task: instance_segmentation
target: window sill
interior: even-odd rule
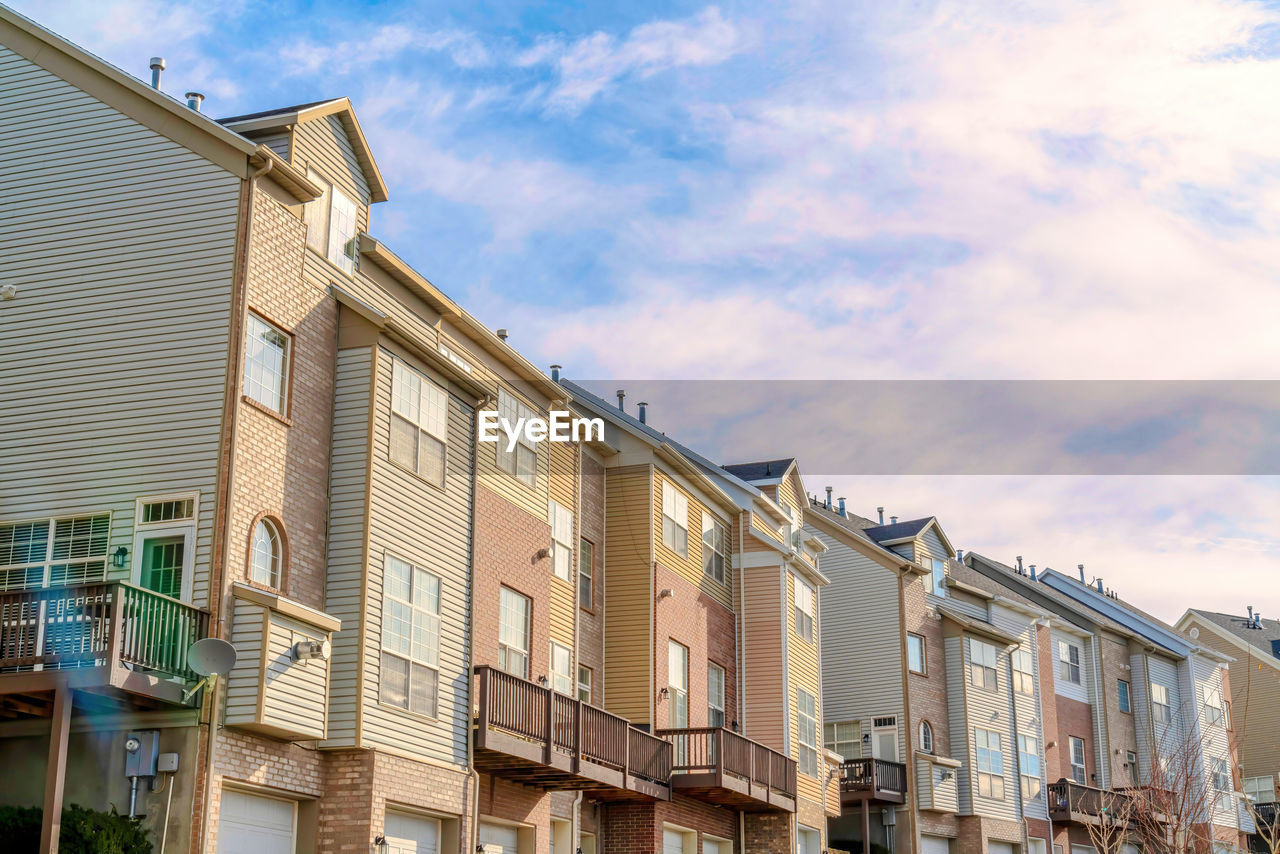
[[[289,428],[293,426],[292,419],[278,412],[246,395],[242,394],[241,399],[242,402],[278,421]]]
[[[352,272],[348,272],[336,264],[328,257],[327,252],[323,252],[308,243],[306,248],[317,258],[321,260],[330,268],[348,279],[354,279],[359,266],[354,266]]]
[[[415,719],[423,721],[429,721],[434,723],[439,722],[438,711],[436,716],[427,715],[419,712],[414,712],[408,709],[377,700],[377,707]]]
[[[438,483],[432,481],[400,462],[388,455],[387,460],[398,469],[413,477],[417,480],[435,489],[444,491],[447,480],[447,472],[446,474],[446,482]]]

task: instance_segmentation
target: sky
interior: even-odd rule
[[[204,91],[206,112],[220,116],[349,95],[392,193],[373,213],[371,231],[538,364],[562,363],[568,376],[638,389],[664,380],[1274,380],[1280,352],[1280,178],[1274,92],[1280,91],[1280,5],[1232,0],[764,2],[314,2],[106,0],[16,1],[16,9],[143,79],[150,55],[165,55],[167,92]],[[905,518],[937,514],[957,547],[1072,571],[1079,562],[1137,604],[1171,620],[1189,606],[1280,615],[1280,480],[1270,474],[1050,475],[1053,443],[1021,471],[984,474],[862,474],[801,456],[813,492],[829,483],[865,516],[880,505]],[[730,462],[748,455],[786,456],[807,437],[788,434],[766,448],[746,409],[736,427],[692,442]],[[949,421],[946,396],[897,413],[892,426]],[[1247,440],[1274,447],[1274,418]],[[834,421],[819,401],[802,414],[816,424]],[[856,399],[838,417],[858,419]],[[653,413],[680,425],[680,412]]]

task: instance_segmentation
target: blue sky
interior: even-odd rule
[[[142,78],[150,55],[167,56],[167,91],[204,90],[207,111],[220,116],[341,95],[351,96],[392,192],[374,211],[372,230],[539,364],[563,363],[571,376],[637,382],[669,378],[744,379],[1257,379],[1274,377],[1280,355],[1279,126],[1274,117],[1280,74],[1277,6],[1238,0],[1108,0],[1104,2],[955,2],[515,3],[303,3],[70,0],[15,3],[19,10]],[[1280,613],[1274,583],[1269,604],[1254,592],[1280,569],[1277,482],[1263,478],[830,478],[865,512],[887,502],[903,516],[938,513],[960,546],[1067,568],[1084,561],[1158,613],[1174,618],[1187,603]],[[1216,572],[1214,591],[1204,591],[1204,572]]]

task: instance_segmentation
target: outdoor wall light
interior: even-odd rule
[[[548,683],[548,679],[546,675],[539,675],[537,680],[539,684],[545,687]]]
[[[862,736],[862,743],[865,745],[870,743],[871,738],[869,733],[864,733]]]
[[[128,549],[123,545],[118,547],[112,555],[112,565],[116,568],[125,568],[128,553]]]
[[[389,854],[390,846],[383,835],[377,835],[373,841],[370,848],[371,854]]]
[[[660,690],[658,695],[660,699],[666,699],[669,695],[669,688],[663,686]]]

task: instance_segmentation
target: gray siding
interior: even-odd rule
[[[964,814],[972,814],[972,788],[970,775],[973,763],[970,753],[970,734],[968,730],[965,703],[965,675],[967,668],[965,640],[962,636],[951,636],[944,639],[949,732],[952,758],[965,763],[957,772],[957,792],[959,811]]]
[[[291,153],[293,163],[304,168],[313,167],[356,202],[360,231],[367,231],[370,188],[359,165],[355,152],[340,118],[331,115],[298,124],[294,132],[294,149]]]
[[[201,498],[195,546],[193,600],[205,605],[228,339],[228,320],[240,180],[235,176],[104,104],[6,48],[0,46],[0,196],[0,227],[8,240],[0,259],[0,281],[18,286],[18,299],[0,304],[0,361],[6,368],[6,393],[0,400],[0,518],[7,521],[90,511],[113,513],[110,548],[131,547],[135,499],[137,495],[198,490]]]
[[[976,746],[970,731],[967,756],[963,757],[970,771],[970,800],[973,814],[1019,821],[1016,743],[1010,721],[1006,655],[998,643],[992,643],[1000,651],[998,689],[993,692],[968,685],[964,689],[966,729],[978,727],[1000,734],[1005,795],[1002,801],[978,795],[977,780]],[[968,674],[973,638],[964,636],[962,674]]]
[[[236,663],[227,679],[225,706],[222,722],[231,726],[250,724],[256,721],[260,670],[262,656],[263,622],[265,609],[262,605],[242,599],[235,599],[234,604],[230,641],[236,649]]]
[[[1009,659],[1008,678],[1004,687],[1009,696],[1009,707],[1012,717],[1013,759],[1019,778],[1017,787],[1018,799],[1024,816],[1046,820],[1048,816],[1045,788],[1048,782],[1046,775],[1047,771],[1044,754],[1045,740],[1041,715],[1041,684],[1038,663],[1038,651],[1032,618],[994,603],[991,608],[991,622],[996,626],[1019,637],[1019,649],[1031,654],[1033,663],[1033,694],[1025,694],[1013,691],[1011,655]],[[1041,795],[1030,802],[1021,799],[1021,756],[1018,750],[1017,737],[1020,733],[1036,738]]]

